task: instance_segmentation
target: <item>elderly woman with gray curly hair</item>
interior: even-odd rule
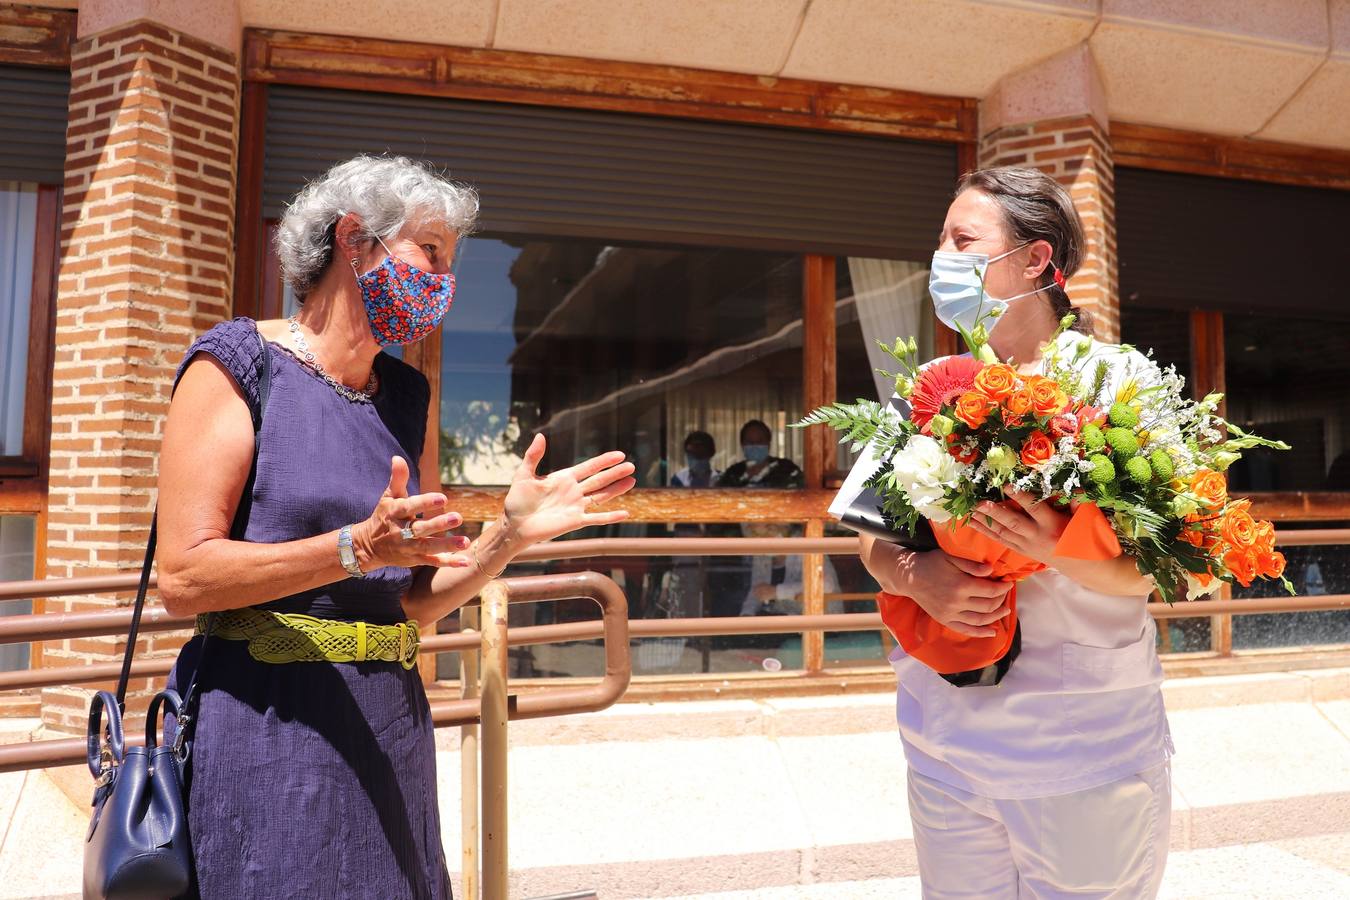
[[[336,166],[297,195],[281,223],[278,246],[283,272],[303,306],[286,322],[237,319],[217,325],[190,346],[180,367],[164,435],[160,469],[159,590],[170,614],[198,614],[198,635],[184,647],[169,683],[181,692],[199,671],[186,777],[197,895],[208,897],[450,897],[438,815],[432,721],[417,669],[417,624],[434,623],[471,598],[524,548],[584,526],[618,522],[626,513],[592,509],[631,489],[633,466],[614,451],[543,477],[537,473],[546,443],[536,435],[513,478],[501,514],[473,542],[452,533],[463,521],[438,488],[437,460],[427,451],[429,386],[423,375],[381,349],[422,340],[435,329],[454,299],[452,260],[458,240],[472,229],[478,208],[476,193],[406,159],[362,156]]]

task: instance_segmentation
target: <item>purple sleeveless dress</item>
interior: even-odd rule
[[[199,717],[187,773],[189,817],[199,896],[207,898],[449,898],[451,891],[439,826],[433,728],[420,676],[396,663],[258,662],[249,656],[246,642],[213,638],[201,679]],[[423,443],[429,396],[427,381],[416,370],[383,353],[374,362],[381,384],[372,404],[347,400],[285,349],[267,344],[272,386],[262,422],[256,479],[244,537],[252,542],[279,543],[329,532],[368,517],[388,483],[391,456],[404,456],[412,470],[409,494],[418,493],[417,463]],[[411,569],[389,567],[265,604],[267,609],[386,624],[404,620],[401,601],[412,581]],[[254,321],[242,318],[216,325],[189,348],[178,374],[200,353],[214,357],[232,374],[253,410],[257,408],[259,343]],[[168,683],[182,693],[203,649],[201,636],[185,645]]]

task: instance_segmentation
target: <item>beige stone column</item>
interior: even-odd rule
[[[1053,176],[1070,190],[1088,238],[1084,262],[1067,286],[1071,301],[1093,315],[1095,334],[1105,340],[1119,340],[1119,302],[1114,200],[1114,175],[1104,88],[1090,49],[1082,45],[1003,78],[980,104],[979,166],[1020,165],[1036,167]]]
[[[237,48],[240,33],[235,0],[191,2],[82,2],[78,41],[74,44],[57,298],[47,556],[49,578],[137,571],[153,513],[158,450],[175,368],[191,339],[228,315],[232,288],[239,79]],[[109,637],[52,642],[44,648],[44,665],[67,666],[119,660],[126,641]],[[58,688],[43,691],[43,721],[62,730],[82,730],[88,689]],[[46,610],[86,610],[128,605],[131,595],[46,600]],[[160,655],[174,652],[184,638],[179,634],[142,637],[140,651]],[[148,681],[133,681],[131,707],[143,705]]]

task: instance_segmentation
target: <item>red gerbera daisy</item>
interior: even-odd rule
[[[943,406],[953,403],[962,394],[972,389],[976,375],[984,368],[984,364],[970,357],[951,357],[928,366],[918,377],[910,401],[912,409],[911,420],[922,430],[926,431],[930,420],[941,411]]]

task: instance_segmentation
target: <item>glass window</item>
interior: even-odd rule
[[[787,426],[802,415],[802,262],[798,255],[741,250],[635,246],[601,242],[522,237],[475,237],[464,241],[457,260],[457,296],[443,330],[441,401],[441,470],[447,484],[505,485],[535,431],[544,432],[550,444],[544,467],[557,468],[612,448],[624,450],[636,464],[639,487],[668,487],[686,466],[686,437],[701,431],[713,439],[711,467],[726,478],[765,487],[801,486],[802,433]],[[749,443],[768,442],[773,463],[746,468],[740,440],[743,426],[752,421],[764,423],[764,438],[752,427]]]
[[[35,573],[35,545],[36,519],[31,516],[0,516],[0,582],[31,580]],[[30,648],[27,643],[0,645],[0,670],[28,669]],[[12,600],[0,603],[0,615],[28,614],[32,612],[32,600]]]
[[[1350,645],[1350,609],[1308,612],[1247,615],[1234,615],[1233,620],[1233,645],[1235,649],[1255,649],[1328,645]],[[1307,546],[1287,546],[1282,549],[1287,561],[1286,574],[1300,596],[1350,594],[1350,545],[1311,545]],[[1258,583],[1249,588],[1233,587],[1232,596],[1236,599],[1285,595],[1277,586],[1269,583]],[[1348,523],[1318,523],[1317,527],[1345,527]]]
[[[863,613],[877,613],[876,597],[880,587],[863,565],[857,554],[827,556],[835,574],[838,589],[832,591],[827,584],[826,599],[826,614]],[[887,666],[886,656],[896,644],[889,633],[882,629],[877,631],[826,632],[824,644],[824,662],[826,668]],[[826,537],[856,537],[856,532],[832,522],[826,525]]]
[[[1287,440],[1291,451],[1253,451],[1229,471],[1233,491],[1350,491],[1350,399],[1342,385],[1345,358],[1350,355],[1350,334],[1341,322],[1285,316],[1224,314],[1224,326],[1228,418],[1269,438]]]
[[[27,365],[37,203],[37,185],[0,180],[0,456],[21,456],[23,452],[23,424],[28,372]]]
[[[788,555],[778,557],[704,556],[687,557],[645,556],[596,557],[512,565],[511,576],[596,570],[614,579],[627,596],[630,620],[664,620],[688,618],[754,616],[769,624],[775,616],[801,614],[804,556]],[[673,636],[634,638],[631,649],[634,675],[659,675],[793,670],[803,667],[800,633],[695,637]],[[511,677],[600,676],[604,670],[602,644],[599,640],[511,648]],[[677,523],[624,523],[615,526],[583,529],[569,538],[623,537],[801,537],[804,527],[794,523]],[[509,627],[518,627],[599,619],[598,607],[590,599],[511,605]],[[846,558],[830,558],[825,573],[827,611],[840,612],[846,607],[837,596],[844,588],[835,564]],[[439,677],[456,677],[449,663],[437,669]]]
[[[893,358],[878,346],[878,341],[893,342],[898,338],[917,337],[919,344],[919,358],[925,361],[934,357],[933,320],[928,291],[928,263],[854,257],[838,257],[836,263],[836,397],[843,402],[865,399],[889,400],[894,392],[893,382],[875,370],[897,371],[898,367]],[[850,468],[856,456],[845,445],[839,445],[837,465],[842,471]]]

